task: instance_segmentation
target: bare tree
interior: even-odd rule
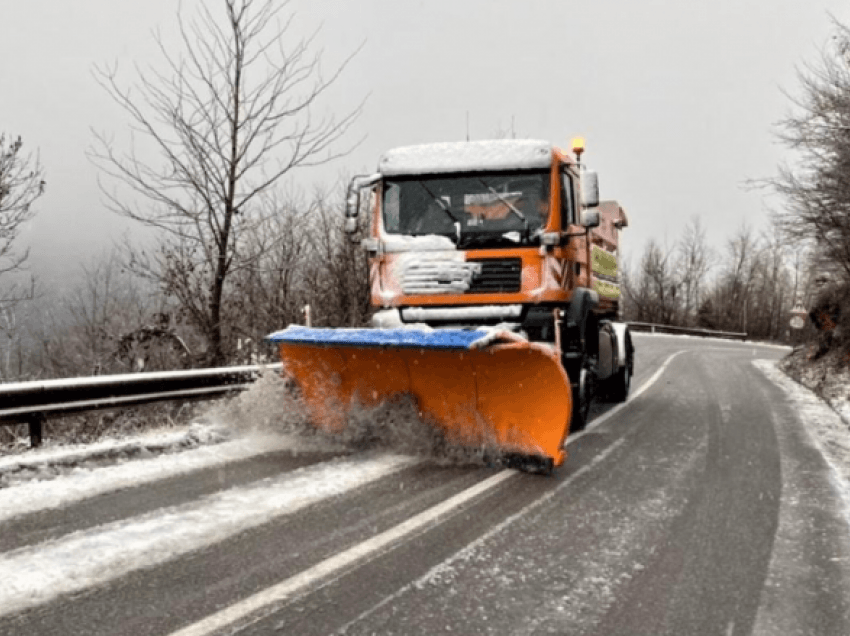
[[[697,314],[699,326],[730,331],[746,332],[753,337],[769,339],[780,339],[784,337],[785,327],[794,299],[794,275],[793,264],[785,238],[775,224],[760,236],[756,236],[748,226],[742,226],[727,242],[727,247],[717,274],[700,304]]]
[[[310,217],[316,212],[314,203],[306,203],[296,196],[282,198],[275,193],[262,199],[268,210],[263,222],[244,235],[242,248],[247,265],[234,270],[231,279],[234,291],[227,306],[227,311],[241,317],[234,329],[246,361],[262,352],[258,345],[262,338],[272,331],[302,320],[302,310],[309,297],[309,288],[317,286],[316,278],[309,275],[307,263],[311,246],[308,236]]]
[[[21,270],[28,256],[28,250],[16,253],[14,244],[24,224],[33,218],[35,211],[31,205],[44,193],[45,185],[43,170],[38,158],[22,153],[23,142],[20,137],[16,139],[8,139],[4,134],[0,134],[0,276]],[[23,298],[31,295],[32,287],[23,291],[14,286],[0,291],[0,310],[5,310]]]
[[[344,232],[344,217],[343,212],[344,188],[339,188],[339,194],[336,198],[323,191],[317,191],[314,196],[315,213],[311,219],[311,231],[306,234],[313,249],[311,265],[312,276],[318,281],[320,293],[314,295],[312,303],[316,308],[316,324],[331,326],[364,326],[370,313],[370,289],[368,263],[365,251]],[[361,229],[365,231],[369,222],[370,214],[360,214]]]
[[[769,183],[785,198],[786,208],[778,214],[783,230],[796,240],[807,239],[816,241],[820,251],[839,268],[846,280],[850,280],[850,29],[834,21],[836,32],[829,46],[823,49],[819,63],[807,65],[798,73],[803,92],[799,98],[791,98],[797,110],[781,122],[779,136],[795,153],[794,166],[780,166],[778,176]]]
[[[23,352],[24,363],[17,377],[65,377],[168,369],[190,366],[199,343],[196,330],[176,320],[173,302],[169,302],[159,291],[124,268],[119,254],[113,252],[93,259],[80,268],[81,278],[58,291],[40,294],[33,302],[23,322],[26,345]]]
[[[112,190],[105,191],[113,210],[159,231],[157,247],[144,253],[135,249],[134,270],[160,282],[173,296],[206,339],[209,364],[223,363],[232,344],[223,310],[231,290],[228,283],[231,272],[249,267],[258,254],[241,252],[241,236],[258,232],[266,221],[258,199],[295,168],[323,163],[345,153],[332,150],[360,112],[359,106],[341,117],[316,117],[316,104],[345,67],[346,62],[327,77],[322,74],[319,57],[310,53],[314,36],[299,40],[291,38],[292,15],[285,12],[289,3],[270,0],[219,0],[225,14],[221,21],[203,4],[196,20],[178,19],[183,53],[175,55],[158,39],[166,71],[139,72],[139,82],[132,88],[121,87],[112,68],[97,71],[101,84],[130,117],[134,127],[158,152],[158,160],[145,160],[134,145],[127,153],[119,153],[107,138],[99,134],[92,158],[108,175],[128,186],[136,196],[128,200]]]
[[[775,224],[759,237],[744,225],[728,240],[726,250],[722,258],[706,243],[702,227],[696,216],[687,226],[675,249],[663,249],[653,240],[648,241],[636,272],[624,271],[624,308],[626,320],[698,327],[718,330],[746,332],[754,337],[776,340],[786,338],[787,320],[795,299],[795,280],[806,286],[800,275],[799,253],[795,270],[787,242]]]
[[[680,299],[678,295],[680,284],[673,267],[673,249],[662,249],[654,239],[650,239],[644,250],[637,274],[624,276],[625,299],[629,309],[626,316],[632,320],[662,324],[673,324],[677,322]]]
[[[68,318],[65,337],[70,363],[77,373],[90,373],[94,374],[133,371],[148,371],[190,366],[192,352],[178,332],[179,326],[167,301],[121,267],[118,256],[114,252],[82,267],[84,277],[80,285],[69,290],[64,303]]]
[[[792,263],[786,239],[774,222],[764,234],[762,240],[763,280],[761,297],[757,299],[757,313],[761,314],[758,335],[773,340],[781,339],[786,328],[789,313],[795,301],[794,297],[792,268],[788,265]]]
[[[733,237],[728,239],[726,259],[716,282],[713,297],[713,305],[717,315],[718,328],[746,332],[748,328],[749,311],[752,304],[751,294],[756,280],[756,273],[761,266],[759,254],[761,248],[750,227],[742,226]]]
[[[0,310],[0,382],[7,382],[19,379],[24,376],[24,357],[23,330],[15,307],[7,307]]]
[[[696,309],[699,307],[707,276],[715,256],[714,252],[706,243],[705,231],[698,216],[693,216],[685,228],[684,233],[678,244],[678,267],[683,298],[682,315],[682,323],[686,325],[693,324],[695,320]]]
[[[368,267],[365,251],[351,241],[343,229],[345,217],[342,212],[345,187],[340,187],[330,191],[318,187],[309,200],[299,196],[264,198],[263,205],[276,212],[267,216],[264,224],[243,237],[242,253],[256,255],[249,259],[250,266],[234,269],[231,280],[234,292],[225,306],[225,313],[240,316],[232,331],[241,345],[240,360],[247,361],[262,356],[267,348],[258,346],[263,337],[272,331],[305,320],[304,308],[309,305],[313,324],[325,326],[363,326],[370,312]],[[364,229],[369,223],[369,214],[359,216]]]

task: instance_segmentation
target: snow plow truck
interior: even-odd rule
[[[373,316],[371,329],[323,329],[293,325],[268,337],[277,344],[287,373],[295,380],[316,424],[330,431],[344,427],[346,411],[356,404],[371,406],[400,395],[413,396],[421,418],[439,428],[451,444],[492,448],[536,471],[549,472],[565,460],[565,440],[570,431],[583,428],[594,396],[623,402],[629,393],[635,354],[627,325],[617,321],[620,292],[617,265],[619,231],[628,224],[626,214],[616,201],[599,202],[597,175],[582,164],[583,141],[574,141],[571,153],[537,140],[492,140],[399,147],[383,154],[376,174],[353,177],[347,194],[345,227],[368,253]]]

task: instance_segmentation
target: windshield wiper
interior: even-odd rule
[[[455,227],[457,239],[456,244],[460,243],[462,236],[461,231],[462,225],[461,220],[456,217],[451,211],[449,205],[441,198],[436,195],[421,181],[416,181],[438,205],[451,219],[453,222]]]
[[[476,179],[486,188],[508,207],[510,211],[517,215],[524,223],[524,232],[526,240],[529,240],[530,230],[529,222],[526,217],[522,212],[500,193],[482,179],[480,177]]]

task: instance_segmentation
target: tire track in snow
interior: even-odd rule
[[[129,572],[158,565],[181,555],[210,545],[281,516],[291,514],[315,503],[370,483],[418,463],[418,459],[394,455],[385,455],[337,460],[297,470],[277,478],[270,478],[249,487],[232,489],[189,504],[164,509],[145,515],[70,535],[64,538],[12,551],[0,556],[0,616],[16,612],[48,602],[60,596],[103,584]]]
[[[109,492],[144,485],[168,478],[227,463],[247,459],[260,454],[291,449],[296,452],[313,448],[293,437],[266,435],[252,435],[244,438],[174,454],[168,454],[149,459],[135,460],[112,466],[81,470],[63,477],[35,483],[29,482],[0,489],[0,521],[71,504]]]

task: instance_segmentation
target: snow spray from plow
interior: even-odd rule
[[[267,337],[278,345],[285,368],[299,386],[314,423],[326,431],[340,431],[345,425],[347,411],[359,405],[370,407],[406,394],[413,397],[423,418],[439,428],[450,443],[466,447],[483,446],[560,465],[564,459],[563,443],[568,432],[572,405],[570,382],[554,351],[543,344],[533,343],[514,333],[490,328],[466,329],[325,329],[291,326]]]

